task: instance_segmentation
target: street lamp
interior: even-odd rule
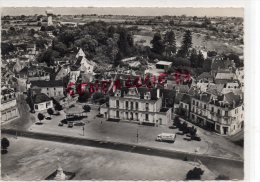
[[[137,135],[136,133],[137,140],[137,144],[138,142],[139,134],[138,129],[137,127]]]

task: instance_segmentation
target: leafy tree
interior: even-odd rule
[[[1,43],[1,54],[3,55],[7,55],[11,52],[15,51],[16,49],[12,43]]]
[[[198,67],[198,57],[196,49],[192,49],[190,59],[191,67],[195,68]]]
[[[85,112],[90,112],[91,108],[89,105],[84,105],[83,108]]]
[[[179,127],[181,124],[179,116],[175,116],[173,124],[177,127]]]
[[[58,104],[57,103],[54,107],[55,110],[61,111],[63,109],[62,105]]]
[[[202,68],[205,60],[203,55],[201,51],[199,51],[198,58],[198,67]]]
[[[161,35],[160,33],[155,33],[153,39],[151,41],[152,47],[152,51],[157,54],[162,55],[162,54],[164,51],[164,45],[162,40]]]
[[[227,58],[231,60],[234,60],[235,66],[237,67],[241,67],[245,64],[242,63],[244,62],[240,60],[238,55],[232,53],[228,55]]]
[[[114,61],[113,66],[116,67],[119,65],[120,65],[120,63],[123,58],[122,53],[120,52],[118,52]]]
[[[207,57],[213,57],[217,55],[217,52],[215,51],[208,51],[207,53]]]
[[[7,153],[7,149],[10,145],[10,143],[8,139],[4,137],[4,138],[1,139],[1,144],[2,154],[3,154]]]
[[[203,175],[204,171],[200,168],[194,167],[192,170],[188,171],[187,175],[186,176],[186,180],[200,180],[201,179],[201,175]]]
[[[190,30],[186,30],[183,37],[182,44],[182,45],[178,53],[178,56],[183,57],[187,56],[189,50],[192,46],[192,37],[191,32]]]
[[[46,31],[46,27],[45,26],[41,26],[40,31]]]
[[[100,92],[97,92],[93,94],[92,98],[94,102],[98,102],[100,99],[104,98],[104,94]]]
[[[79,95],[78,100],[80,102],[87,102],[90,97],[90,93],[88,92],[84,92],[84,93]]]
[[[166,47],[165,48],[166,56],[171,56],[171,55],[176,53],[176,41],[174,32],[172,30],[168,32],[167,31],[164,38],[164,42]]]
[[[45,116],[41,113],[38,114],[38,120],[39,118],[40,122],[44,119]]]
[[[75,39],[75,35],[73,31],[69,30],[67,30],[59,34],[58,38],[59,40],[60,41],[65,44],[67,45],[68,48],[71,43],[74,44]]]
[[[47,109],[47,113],[50,115],[53,115],[54,113],[53,109],[52,108],[48,108],[50,109]]]
[[[133,40],[132,35],[129,34],[126,30],[127,29],[121,28],[119,30],[119,35],[118,46],[119,50],[122,54],[124,56],[130,56],[131,52],[131,48],[133,45]]]

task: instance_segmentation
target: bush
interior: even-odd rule
[[[10,143],[8,139],[7,138],[3,138],[1,141],[1,145],[2,153],[3,154],[7,153],[7,148],[9,147]]]
[[[60,111],[63,109],[62,105],[58,104],[57,103],[54,107],[55,110]]]
[[[40,121],[44,119],[45,116],[41,113],[39,113],[38,116],[38,118]]]
[[[188,171],[187,175],[186,176],[186,180],[200,180],[201,179],[201,175],[203,175],[204,171],[200,168],[194,167],[196,168],[191,169],[193,170]]]
[[[83,108],[85,112],[90,112],[91,108],[89,105],[84,105]]]
[[[47,113],[50,115],[53,115],[54,113],[53,109],[52,108],[48,108],[50,109],[47,109]]]

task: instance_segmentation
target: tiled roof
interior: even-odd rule
[[[34,86],[41,87],[60,87],[64,86],[63,81],[61,80],[54,80],[48,81],[42,80],[39,80],[35,81],[30,81],[31,85],[31,87],[36,87]]]
[[[33,103],[36,104],[49,101],[51,100],[47,95],[43,93],[40,93],[33,96]]]

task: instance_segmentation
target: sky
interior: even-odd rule
[[[178,16],[182,15],[193,16],[225,16],[244,17],[244,9],[240,7],[233,8],[223,7],[217,8],[213,7],[211,8],[207,7],[203,8],[195,7],[197,8],[191,8],[189,7],[185,8],[159,7],[161,8],[155,7],[102,7],[97,7],[15,7],[5,7],[1,8],[1,12],[2,16],[9,15],[15,16],[20,15],[24,15],[45,14],[45,10],[53,10],[53,14],[69,15],[84,14],[94,14],[105,15],[109,14],[116,15],[124,15],[147,16],[158,16],[167,15],[174,16],[174,15]]]

